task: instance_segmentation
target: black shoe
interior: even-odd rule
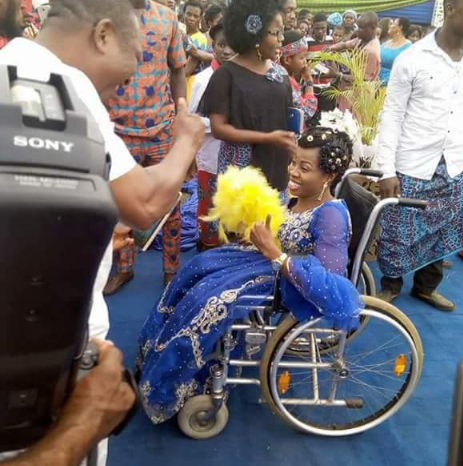
[[[122,272],[117,272],[115,276],[110,277],[103,291],[103,296],[109,296],[114,294],[121,290],[122,287],[131,281],[134,277],[134,272],[128,272],[126,273]]]

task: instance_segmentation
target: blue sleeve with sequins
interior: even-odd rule
[[[346,206],[342,203],[330,203],[317,211],[317,216],[311,224],[311,233],[315,243],[314,254],[303,258],[292,258],[289,262],[289,279],[291,283],[303,297],[307,301],[314,305],[320,313],[331,319],[338,327],[344,327],[357,317],[363,304],[357,291],[353,284],[345,277],[348,263],[348,248],[350,237],[350,222]]]

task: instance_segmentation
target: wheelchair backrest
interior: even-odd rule
[[[338,197],[346,202],[350,213],[352,225],[352,236],[349,248],[349,256],[351,263],[353,261],[369,218],[374,208],[379,201],[379,199],[373,194],[361,186],[348,176],[343,182]]]

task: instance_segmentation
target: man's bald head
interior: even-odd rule
[[[139,0],[54,0],[48,16],[38,37],[37,41],[49,49],[65,63],[82,71],[91,79],[103,99],[113,95],[118,84],[122,84],[134,74],[141,59],[141,34],[139,17],[133,6],[143,6]]]
[[[117,31],[124,32],[129,29],[133,29],[134,3],[137,1],[139,5],[141,0],[54,0],[48,15],[48,20],[59,20],[60,23],[65,24],[67,30],[73,30],[89,24],[95,25],[104,19],[109,19]],[[45,27],[48,25],[46,21]]]
[[[367,12],[363,14],[359,18],[358,22],[362,22],[366,25],[370,25],[376,27],[377,27],[379,23],[379,19],[378,15],[374,12]]]
[[[357,35],[363,42],[368,42],[374,39],[376,35],[376,29],[379,23],[379,18],[375,12],[367,12],[362,14],[359,19],[357,23],[358,27]]]

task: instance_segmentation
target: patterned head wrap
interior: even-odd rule
[[[328,18],[328,23],[332,26],[342,26],[343,20],[343,16],[339,13],[338,12],[331,14]]]
[[[305,38],[299,39],[301,40],[286,45],[281,48],[281,52],[283,57],[287,57],[288,58],[293,56],[301,52],[307,52],[308,50],[308,46]]]

